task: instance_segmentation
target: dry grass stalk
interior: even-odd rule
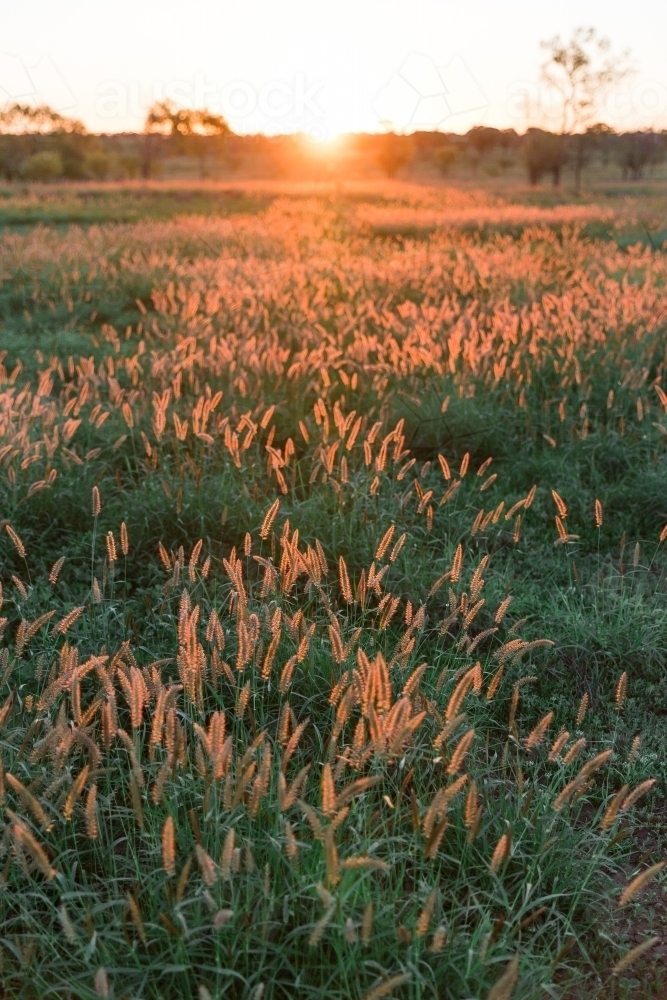
[[[10,524],[5,524],[5,529],[15,548],[20,558],[26,560],[26,551],[22,541],[16,531],[12,528]]]
[[[642,797],[649,791],[651,790],[656,783],[656,779],[647,779],[635,788],[624,800],[621,807],[622,811],[628,811]]]
[[[537,724],[525,740],[524,745],[527,750],[533,750],[542,742],[554,718],[554,712],[550,711]]]
[[[387,530],[383,536],[377,548],[375,555],[375,559],[379,562],[383,559],[385,554],[389,547],[393,538],[395,530],[395,526],[393,523]]]
[[[99,834],[97,819],[97,785],[95,784],[90,787],[86,800],[84,812],[85,818],[86,831],[89,838],[96,840]]]
[[[376,987],[367,992],[364,996],[363,1000],[379,1000],[390,995],[398,986],[408,983],[411,979],[410,973],[402,973],[389,978]]]
[[[570,748],[563,758],[563,764],[568,765],[576,759],[584,748],[587,742],[585,738],[581,736]]]
[[[175,873],[175,831],[173,818],[170,814],[166,819],[162,829],[161,842],[162,840],[162,855],[163,867],[168,876],[173,876]]]
[[[100,492],[98,487],[96,484],[92,489],[91,498],[92,518],[97,518],[100,514],[102,509]]]
[[[107,974],[103,966],[96,970],[94,981],[94,989],[97,996],[101,998],[108,998],[110,990]]]
[[[366,947],[369,945],[371,938],[373,923],[374,910],[372,902],[369,902],[366,906],[364,910],[361,927],[361,938],[362,942]]]
[[[612,825],[616,818],[627,795],[629,787],[626,783],[616,794],[604,814],[600,824],[601,830],[606,830]]]
[[[61,556],[52,566],[48,577],[49,583],[53,586],[55,586],[65,561],[66,556]]]
[[[548,759],[551,762],[555,762],[568,741],[570,737],[569,731],[563,729],[556,738],[549,752]]]
[[[339,578],[342,596],[346,603],[350,604],[353,603],[353,596],[346,564],[344,559],[341,555],[339,558]]]
[[[285,836],[286,840],[285,847],[286,854],[289,860],[294,863],[296,867],[298,867],[299,859],[299,850],[298,843],[291,824],[286,819],[285,824]]]
[[[83,605],[72,610],[66,615],[52,628],[51,633],[52,635],[65,634],[78,619],[82,614],[85,609]]]
[[[389,558],[390,563],[394,563],[398,557],[406,541],[407,537],[407,533],[404,532],[397,540],[394,545],[391,551]]]
[[[505,832],[500,838],[494,850],[490,864],[490,869],[496,875],[509,856],[511,845],[511,838],[509,832]]]
[[[615,702],[617,710],[621,711],[624,707],[627,694],[627,672],[624,671],[618,680],[615,692]]]
[[[220,868],[221,876],[224,881],[230,881],[232,872],[232,860],[235,843],[235,830],[232,826],[228,831],[224,843],[220,863]]]
[[[322,918],[316,924],[308,940],[309,947],[313,947],[321,941],[325,931],[335,912],[337,904],[334,899],[328,906]]]
[[[567,517],[568,511],[567,505],[561,496],[554,490],[552,490],[551,494],[557,509],[559,518],[563,520]]]
[[[139,905],[132,893],[127,892],[126,895],[131,917],[141,941],[145,945],[147,942],[147,937]]]
[[[70,820],[72,816],[76,802],[80,796],[88,776],[89,770],[89,765],[86,765],[74,781],[66,799],[63,809],[63,819]]]
[[[53,824],[37,799],[29,789],[18,779],[10,773],[5,773],[5,781],[19,797],[22,803],[32,814],[34,818],[46,831],[50,830]]]
[[[438,892],[435,888],[429,895],[425,905],[421,912],[417,921],[415,932],[417,937],[423,937],[427,934],[435,909],[438,897]]]
[[[214,861],[198,842],[195,846],[195,851],[197,859],[201,872],[202,878],[206,886],[210,887],[215,884],[217,877],[217,870]]]
[[[641,735],[636,735],[633,739],[627,760],[628,766],[632,766],[636,761],[638,759],[641,747]]]
[[[617,976],[626,969],[632,965],[635,961],[661,941],[660,936],[654,936],[630,949],[615,965],[612,970],[612,975]]]
[[[45,851],[25,824],[17,819],[11,824],[11,834],[14,841],[17,846],[28,854],[37,868],[47,880],[51,880],[57,873],[52,867]]]
[[[575,725],[580,726],[586,717],[586,713],[588,710],[588,704],[590,699],[587,691],[581,699],[575,720]]]
[[[477,783],[473,781],[470,786],[466,799],[464,814],[464,818],[465,824],[468,829],[472,828],[476,820],[479,808]]]
[[[519,962],[519,955],[517,954],[511,959],[502,975],[491,988],[487,996],[486,1000],[510,1000],[514,992],[518,982]]]
[[[475,736],[475,730],[471,729],[462,736],[454,750],[446,770],[448,775],[453,775],[462,768],[463,764],[471,746]]]
[[[619,906],[627,905],[664,867],[666,862],[662,861],[653,865],[638,875],[630,882],[621,895],[618,902]]]
[[[321,808],[324,815],[328,817],[332,816],[336,808],[336,797],[332,771],[330,763],[326,763],[322,769],[321,786]]]
[[[107,552],[107,557],[110,564],[113,564],[117,559],[117,550],[114,536],[112,531],[108,531],[105,537],[105,541]]]
[[[481,664],[478,662],[464,674],[452,693],[448,702],[445,713],[445,717],[449,722],[458,714],[461,706],[466,696],[473,687],[477,689],[480,682],[481,674]]]
[[[498,690],[505,671],[505,664],[501,664],[492,677],[487,688],[486,701],[489,702],[493,699]]]

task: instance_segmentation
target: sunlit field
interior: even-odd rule
[[[0,997],[292,1000],[532,1000],[539,997],[663,997],[667,988],[664,879],[667,686],[667,258],[662,248],[664,194],[655,194],[651,220],[623,196],[552,205],[478,190],[406,184],[240,184],[105,186],[84,196],[73,187],[6,189],[0,205],[0,493],[2,499]]]

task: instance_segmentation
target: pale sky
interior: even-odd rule
[[[113,0],[24,0],[12,4],[4,0],[0,32],[0,102],[19,100],[46,103],[82,120],[91,131],[138,130],[152,101],[168,95],[179,105],[204,106],[225,115],[235,132],[271,132],[302,130],[323,139],[344,131],[431,128],[462,132],[476,123],[525,130],[526,121],[525,96],[539,104],[540,40],[559,34],[567,37],[578,25],[592,25],[611,40],[615,52],[629,47],[636,73],[610,97],[601,118],[619,129],[667,127],[667,0],[635,0],[632,4],[599,0],[562,0],[556,5],[527,0]]]

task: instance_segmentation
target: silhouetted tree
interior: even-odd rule
[[[33,107],[29,105],[13,104],[0,111],[0,132],[7,134],[35,135],[70,134],[86,135],[86,128],[80,120],[63,116],[48,106],[44,105]]]
[[[586,159],[586,126],[595,119],[610,89],[629,74],[627,51],[616,56],[610,54],[610,43],[608,39],[599,37],[594,28],[581,27],[575,30],[569,42],[564,43],[559,36],[541,43],[548,55],[541,72],[543,82],[559,96],[561,104],[560,134],[573,136],[575,192],[580,193],[581,178]]]
[[[48,158],[36,161],[36,165],[31,169],[35,177],[57,176],[61,174],[69,179],[83,176],[85,156],[84,145],[86,130],[80,120],[66,117],[46,105],[36,106],[13,104],[0,110],[0,171],[9,180],[20,175],[24,166],[30,159],[43,153],[52,155]],[[59,160],[60,169],[56,171],[56,164]]]
[[[176,141],[178,149],[198,158],[200,177],[204,177],[206,173],[205,167],[207,155],[214,141],[219,151],[221,143],[230,132],[229,126],[224,118],[206,110],[178,108],[169,101],[155,103],[148,113],[145,126],[145,134],[150,135],[156,133],[173,137]]]

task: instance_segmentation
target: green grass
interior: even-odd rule
[[[3,769],[32,790],[49,820],[47,830],[6,776],[0,846],[0,997],[104,996],[141,998],[360,998],[394,976],[404,977],[391,994],[408,1000],[485,998],[516,953],[521,961],[513,997],[659,996],[665,972],[646,957],[617,982],[609,970],[635,939],[660,927],[662,882],[620,912],[614,903],[633,874],[665,856],[665,832],[658,818],[667,780],[664,762],[667,556],[657,537],[667,520],[665,417],[648,387],[664,373],[665,323],[650,324],[641,308],[603,340],[575,347],[579,377],[564,384],[559,353],[543,354],[526,381],[498,381],[458,364],[359,362],[343,309],[350,307],[361,330],[366,302],[396,319],[405,301],[427,306],[447,295],[483,320],[502,299],[516,313],[600,280],[610,296],[628,276],[656,289],[652,307],[661,316],[664,275],[660,251],[635,249],[634,271],[607,241],[542,233],[512,236],[433,235],[386,246],[359,234],[349,202],[326,200],[251,206],[241,199],[236,236],[209,223],[108,225],[80,244],[75,231],[44,229],[6,236],[0,247],[0,372],[2,516],[26,545],[25,560],[2,531],[4,641],[0,653],[0,703],[12,699],[0,736]],[[353,648],[342,665],[332,656],[331,620],[372,659],[385,655],[394,702],[416,666],[427,664],[409,709],[426,717],[399,749],[372,752],[358,772],[340,758],[352,745],[360,708],[336,735],[331,687],[357,664]],[[163,795],[152,792],[169,752],[168,737],[149,747],[160,684],[182,684],[184,592],[201,612],[196,635],[209,665],[197,697],[174,696],[185,745],[165,769]],[[82,727],[71,679],[39,705],[66,662],[66,642],[84,663],[91,655],[113,658],[118,725],[129,735],[104,742],[99,712]],[[236,465],[212,416],[208,440],[154,429],[153,393],[164,393],[183,370],[174,412],[190,422],[197,398],[223,391],[216,412],[236,428],[245,412],[259,429]],[[423,822],[459,738],[468,727],[477,734],[464,766],[484,808],[477,837],[469,843],[462,790],[452,804],[441,844],[429,858]],[[389,626],[380,628],[379,595],[347,604],[338,581],[337,558],[343,555],[355,588],[390,524],[407,539],[381,585],[400,602]],[[459,542],[464,548],[462,579],[451,584],[457,602],[486,556],[484,597],[469,638],[495,627],[494,612],[509,594],[513,599],[499,630],[467,653],[459,620],[440,630],[451,609],[450,582],[431,595],[432,583],[450,568]],[[269,784],[257,804],[214,779],[198,733],[215,711],[224,711],[234,750],[229,769],[237,782],[252,760]],[[263,558],[280,564],[286,520],[302,551],[319,540],[330,564],[320,592],[302,572],[291,591],[262,594]],[[379,867],[336,868],[316,827],[328,824],[320,777],[330,761],[338,792],[363,774],[377,782],[353,798],[335,836],[339,860],[371,857]],[[365,417],[357,442],[324,478],[313,405],[324,397],[334,442],[333,404]],[[287,699],[296,723],[310,720],[287,768],[287,782],[311,765],[299,797],[316,811],[278,809],[280,723]],[[240,555],[250,614],[256,615],[261,645],[240,674],[233,670],[240,640],[237,590],[223,564],[251,533],[252,555]],[[94,197],[78,221],[161,219],[184,209],[165,192],[129,217],[117,207],[122,194]],[[2,205],[0,220],[66,222],[74,197],[66,192]],[[454,686],[479,659],[485,685],[479,697],[469,693],[456,732],[434,747]],[[376,420],[383,424],[372,452],[401,419],[407,453],[377,475],[360,444]],[[614,757],[575,803],[554,811],[553,801],[587,758],[613,747]],[[658,781],[627,817],[601,832],[600,819],[619,786]],[[467,452],[471,466],[455,495],[427,520],[415,484],[439,500],[446,488],[437,455],[446,455],[455,478]],[[508,664],[496,697],[485,698],[501,641],[551,639]],[[577,763],[548,762],[549,745],[562,726],[589,744]],[[270,683],[260,677],[276,606],[295,627],[283,629]],[[149,699],[139,725],[133,723],[121,678],[144,678]],[[288,691],[280,691],[279,673],[311,624],[315,631]],[[294,442],[282,493],[266,459],[269,433],[276,448]],[[101,672],[92,669],[80,682],[82,710],[110,697]],[[47,881],[16,832],[27,827],[43,846],[57,875]],[[110,566],[103,536],[126,522],[131,550]],[[161,834],[167,815],[174,819],[177,848],[174,876],[162,867]],[[571,543],[557,546],[552,489],[565,499]],[[553,710],[549,739],[531,753],[522,743],[538,721]],[[98,837],[87,837],[82,802],[96,785]],[[413,647],[397,665],[410,613],[425,608]],[[54,617],[21,649],[17,629],[51,609]],[[534,501],[522,514],[520,538],[504,513],[537,486]],[[474,518],[505,500],[499,520],[471,537]],[[184,563],[177,582],[158,557],[158,541]],[[259,539],[261,521],[276,496],[282,503],[271,535]],[[511,830],[511,851],[495,872],[489,864],[499,839]],[[75,606],[85,610],[63,638],[52,627]],[[497,479],[481,494],[477,470],[489,456]],[[86,765],[85,788],[67,820],[67,798]],[[577,299],[574,314],[585,327],[599,306]],[[52,455],[26,451],[59,427]],[[613,698],[622,672],[628,675],[628,699],[620,712]],[[220,211],[195,190],[186,212]],[[222,858],[232,828],[238,852],[228,872]],[[220,617],[224,642],[205,632],[213,609]],[[508,725],[515,685],[526,676],[516,710],[516,729]],[[418,934],[419,916],[433,892],[428,933]],[[216,866],[210,880],[197,856],[202,845]],[[299,845],[299,862],[289,858],[287,821]],[[332,354],[289,368],[327,343]],[[363,915],[373,903],[372,933],[363,941]],[[584,723],[574,721],[583,694],[591,701]],[[91,516],[92,487],[101,491],[102,512]],[[55,586],[46,577],[61,556],[66,559]],[[206,292],[225,290],[215,308],[205,308]],[[187,560],[200,538],[202,554],[189,574]],[[603,502],[603,525],[594,526],[594,500]],[[65,444],[65,420],[82,420]],[[214,668],[215,656],[230,661],[229,673]],[[476,262],[454,279],[455,262]],[[210,337],[230,352],[216,359]],[[98,428],[94,406],[110,414]],[[398,479],[406,456],[418,461]],[[47,368],[51,384],[34,391]],[[649,408],[638,418],[637,393]],[[447,943],[432,947],[439,927]]]
[[[138,184],[131,186],[113,185],[97,187],[91,185],[48,188],[43,192],[26,185],[0,190],[0,229],[23,230],[35,225],[91,225],[103,223],[131,223],[143,220],[168,220],[179,214],[225,217],[240,213],[251,213],[263,210],[271,200],[266,195],[254,197],[240,190],[199,189],[190,185],[156,186]]]

